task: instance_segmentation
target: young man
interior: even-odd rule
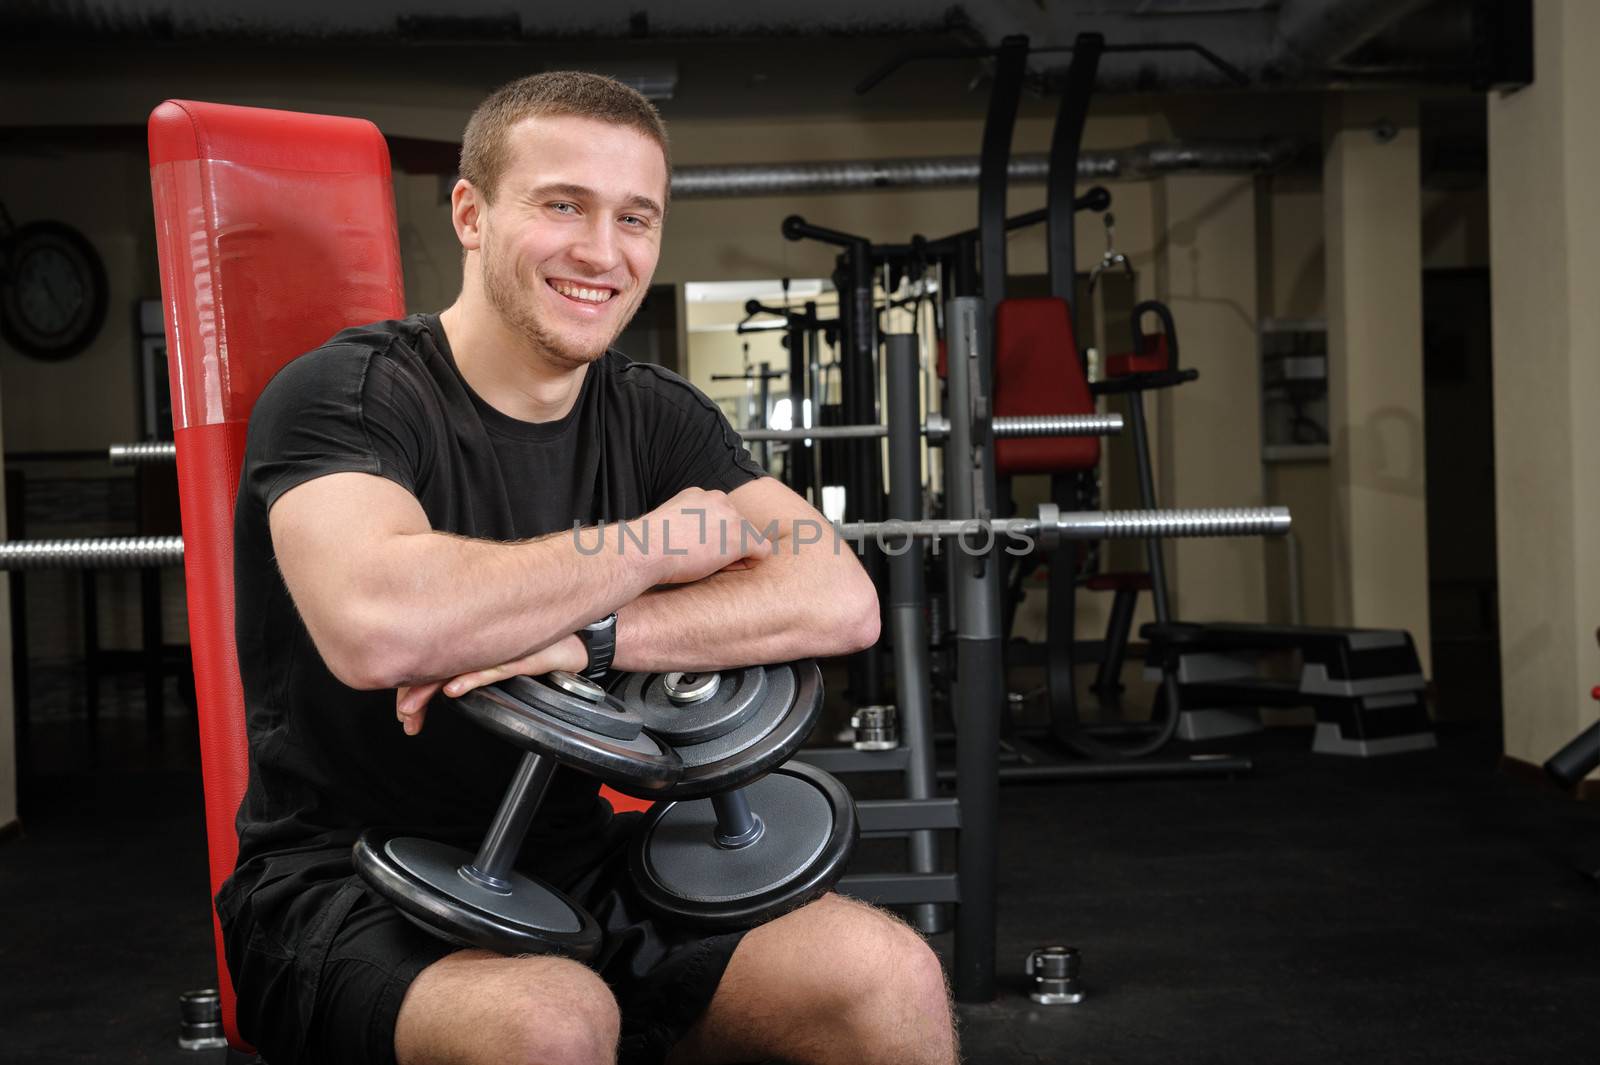
[[[939,962],[916,933],[882,912],[831,895],[746,934],[703,935],[651,919],[629,886],[624,852],[630,820],[611,817],[592,779],[564,770],[552,785],[522,856],[524,866],[569,892],[603,924],[606,947],[594,970],[557,957],[509,957],[451,947],[411,925],[352,874],[349,845],[364,827],[389,826],[470,845],[487,826],[520,752],[439,705],[471,687],[513,674],[585,669],[591,652],[574,632],[615,612],[615,669],[702,670],[849,652],[877,639],[876,594],[852,555],[826,540],[799,549],[788,533],[821,516],[754,465],[713,404],[679,377],[608,350],[642,300],[657,262],[668,194],[667,136],[653,107],[632,90],[593,75],[553,73],[520,80],[490,96],[468,123],[451,216],[465,254],[462,294],[447,311],[349,330],[285,368],[263,393],[252,421],[235,527],[239,657],[249,715],[251,781],[239,814],[240,864],[217,899],[243,1032],[274,1063],[612,1063],[655,1061],[711,1063],[758,1060],[947,1065],[957,1059],[952,1019]],[[635,526],[623,549],[594,550],[600,524],[616,549],[619,520]],[[773,543],[745,531],[778,529]]]

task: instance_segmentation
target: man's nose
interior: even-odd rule
[[[570,252],[575,258],[598,271],[607,271],[618,265],[620,258],[620,249],[615,228],[609,219],[596,215],[587,220]]]

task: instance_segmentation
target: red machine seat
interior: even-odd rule
[[[1069,309],[1065,301],[1055,297],[1002,300],[997,309],[995,324],[994,414],[1004,416],[1094,413],[1095,408],[1074,339]],[[1100,441],[1096,437],[1068,438],[1004,438],[995,442],[996,471],[1001,478],[1018,474],[1075,472],[1094,468],[1100,459]]]
[[[1108,356],[1106,364],[1107,377],[1120,377],[1141,373],[1159,373],[1170,369],[1169,343],[1165,334],[1142,334],[1143,351]]]
[[[185,554],[186,581],[200,728],[212,892],[231,874],[238,853],[234,819],[248,779],[245,710],[234,642],[233,513],[249,415],[262,387],[283,364],[347,326],[401,316],[404,300],[387,142],[372,123],[362,120],[170,100],[151,113],[148,130],[158,255],[165,315]],[[233,1046],[247,1049],[236,1028],[234,995],[213,913],[225,1031]]]

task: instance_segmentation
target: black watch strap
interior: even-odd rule
[[[615,653],[617,615],[613,613],[578,630],[577,635],[587,648],[589,660],[581,675],[596,682],[603,680],[610,669]]]

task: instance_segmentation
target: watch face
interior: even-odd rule
[[[27,355],[49,359],[62,359],[80,352],[95,338],[104,320],[107,298],[107,280],[100,258],[87,240],[75,230],[58,222],[33,222],[18,228],[4,243],[5,271],[0,293],[0,328],[7,342]]]

